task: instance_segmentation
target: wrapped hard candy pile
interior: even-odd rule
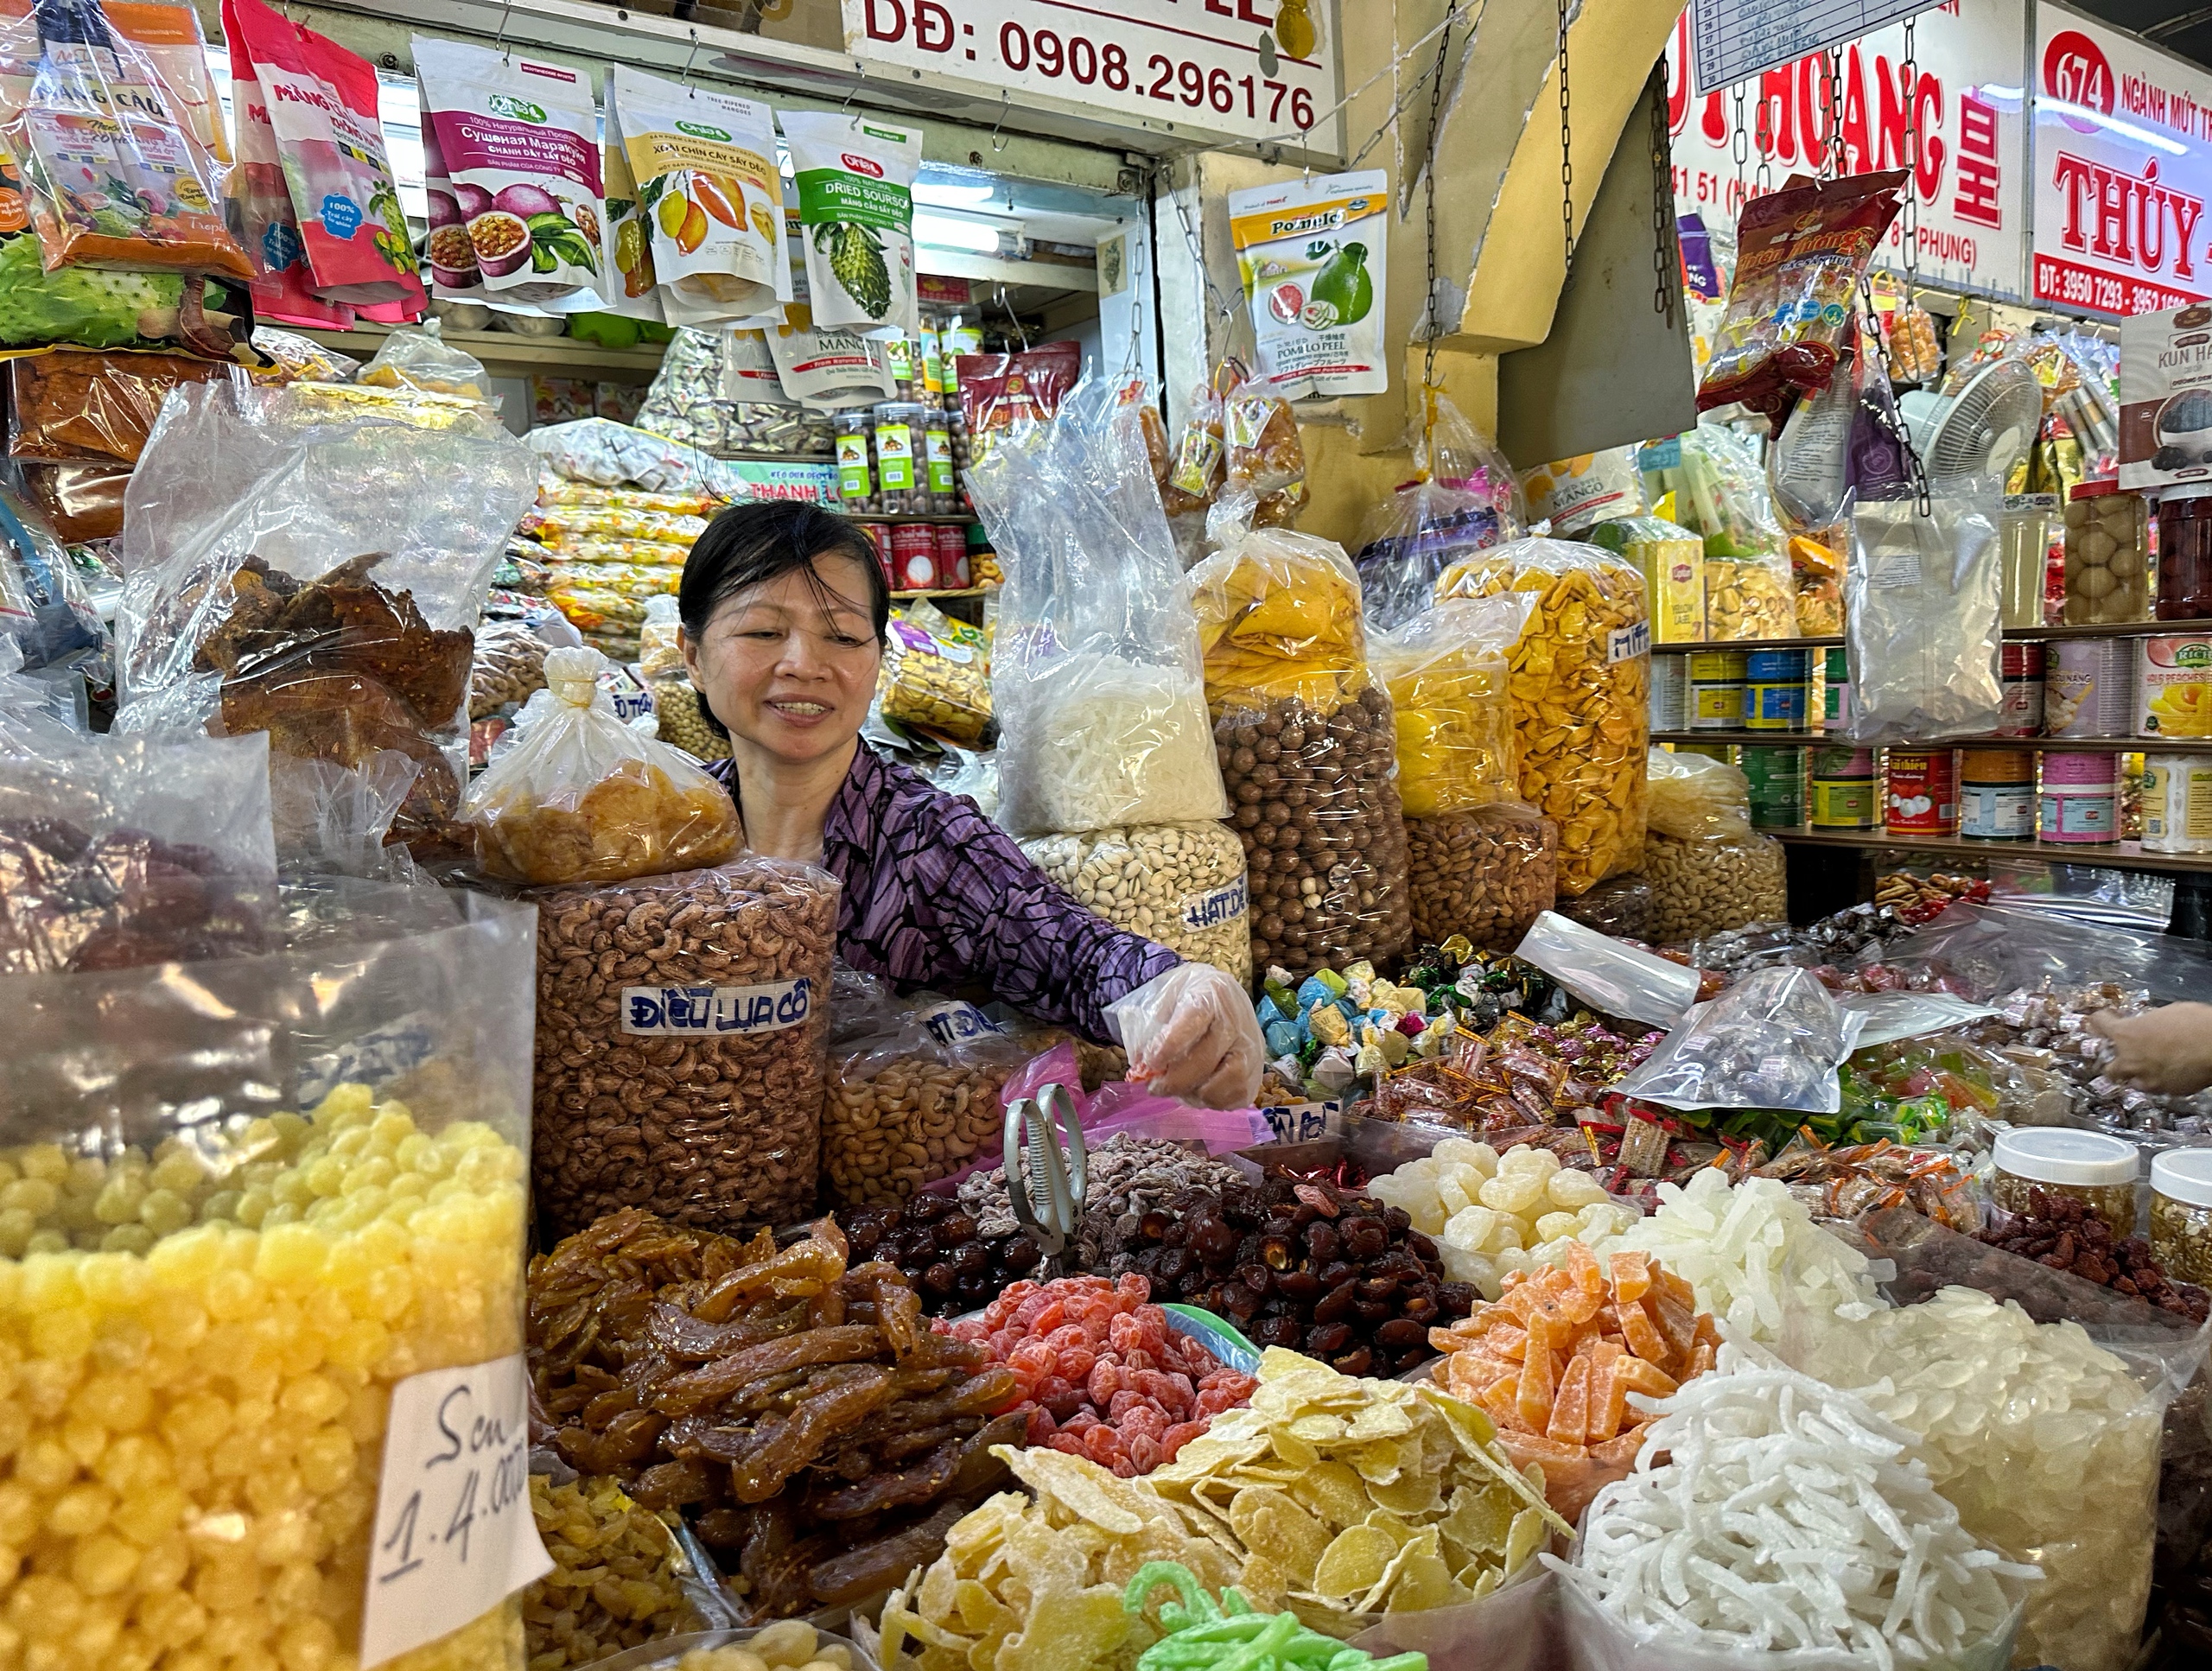
[[[1859,1400],[1787,1368],[1758,1368],[1740,1347],[1725,1344],[1715,1368],[1659,1405],[1640,1462],[1669,1457],[1604,1489],[1591,1505],[1569,1579],[1646,1650],[1693,1648],[1720,1653],[1826,1649],[1880,1668],[1958,1662],[1966,1650],[2001,1633],[2021,1588],[2041,1574],[1978,1545],[1932,1483],[1909,1432],[1883,1419]]]
[[[2133,1661],[2150,1585],[2162,1423],[2158,1401],[2075,1323],[2035,1324],[2018,1306],[1955,1286],[1923,1305],[1904,1306],[1821,1331],[1800,1363],[1808,1373],[1841,1387],[1918,1439],[1933,1481],[1970,1534],[2012,1558],[2039,1561],[2045,1580],[2029,1593],[2015,1658],[2063,1665],[2069,1671],[2119,1671]]]

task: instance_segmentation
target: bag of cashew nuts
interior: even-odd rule
[[[1123,399],[1126,385],[1090,378],[1065,397],[1054,423],[1013,429],[968,475],[970,493],[988,522],[1006,575],[991,665],[992,705],[1001,721],[1001,824],[1018,837],[1220,819],[1228,811],[1212,746],[1200,657],[1186,582],[1149,472],[1139,402]]]
[[[1363,959],[1381,963],[1406,950],[1412,933],[1405,831],[1395,778],[1396,735],[1389,695],[1369,673],[1358,577],[1340,546],[1285,529],[1249,529],[1236,511],[1251,505],[1249,492],[1217,504],[1209,529],[1222,547],[1190,574],[1218,762],[1248,867],[1253,967],[1282,966],[1296,975]]]
[[[1253,972],[1245,852],[1236,836],[1217,821],[1207,819],[1046,836],[1021,842],[1023,852],[1074,900],[1119,927],[1166,944],[1190,961],[1212,963],[1249,988]]]
[[[1438,580],[1438,600],[1531,593],[1535,607],[1513,651],[1510,686],[1519,745],[1521,798],[1560,825],[1557,892],[1570,899],[1605,878],[1634,870],[1641,861],[1646,823],[1646,751],[1649,734],[1649,632],[1645,581],[1637,567],[1600,546],[1533,537],[1472,555],[1450,566]]]
[[[846,1208],[893,1204],[1001,1148],[1004,1115],[1000,1088],[1034,1052],[968,1003],[920,994],[911,1003],[868,1007],[858,1037],[840,1037],[833,1045],[822,1126],[822,1166],[830,1201]]]
[[[495,880],[535,886],[620,880],[719,863],[735,852],[742,838],[736,810],[727,791],[687,755],[621,722],[596,677],[604,658],[594,649],[574,647],[551,651],[544,659],[550,711],[527,727],[521,741],[495,761],[470,791],[463,821],[474,827],[477,867]]]
[[[1655,748],[1649,752],[1649,829],[1643,868],[1653,891],[1647,937],[1670,945],[1758,922],[1787,920],[1786,856],[1779,842],[1754,832],[1748,818],[1748,783],[1739,770],[1719,760]]]
[[[814,867],[744,855],[720,866],[609,885],[539,891],[537,1032],[532,1169],[537,1212],[556,1234],[568,1234],[620,1207],[639,1206],[678,1223],[725,1230],[790,1221],[812,1210],[818,1180],[830,978],[840,889],[835,877]]]

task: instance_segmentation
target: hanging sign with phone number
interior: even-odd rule
[[[1334,150],[1339,124],[1325,113],[1337,100],[1338,69],[1332,0],[842,0],[847,48],[857,56],[976,81],[993,97],[1027,92],[1174,124],[1178,131],[1231,141],[1274,140],[1294,145],[1306,130],[1318,149]]]

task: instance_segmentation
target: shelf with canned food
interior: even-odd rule
[[[2035,858],[2050,861],[2128,870],[2212,874],[2212,854],[2180,854],[2148,851],[2136,840],[2099,843],[2021,839],[1996,839],[1894,831],[1883,828],[1853,829],[1784,827],[1761,829],[1759,833],[1791,845],[1859,848],[1886,848],[1991,858]]]
[[[1984,736],[1931,741],[1905,740],[1885,746],[1916,750],[1950,748],[2026,750],[2058,753],[2136,753],[2212,754],[2212,739],[2180,739],[2131,737],[2081,738],[2068,736]],[[1872,747],[1818,731],[1740,730],[1656,730],[1650,734],[1653,743],[1682,746],[1803,747]]]

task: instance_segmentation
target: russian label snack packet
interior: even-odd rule
[[[235,76],[242,83],[250,73],[257,82],[288,187],[314,289],[322,298],[363,307],[394,303],[418,314],[427,301],[393,174],[382,137],[376,73],[372,64],[316,32],[293,23],[259,0],[226,0],[223,24]]]
[[[650,220],[641,204],[639,188],[622,135],[618,91],[611,77],[606,91],[602,148],[602,180],[607,250],[611,256],[601,270],[601,291],[607,310],[626,317],[662,320]]]
[[[651,250],[651,269],[665,308],[680,307],[683,316],[671,324],[749,319],[777,305],[779,270],[785,260],[781,191],[771,107],[709,88],[690,88],[620,67],[614,71],[615,114],[621,137]]]
[[[445,184],[429,194],[432,281],[437,286],[441,268],[477,272],[471,295],[560,310],[601,306],[602,193],[597,111],[588,77],[576,70],[481,48],[416,35],[412,45],[421,94],[426,144],[434,132]]]
[[[865,118],[828,112],[782,111],[779,114],[795,169],[813,315],[817,327],[853,328],[865,334],[904,340],[919,329],[912,232],[912,187],[922,159],[919,129],[891,124],[872,113]]]
[[[1384,171],[1370,170],[1291,181],[1229,194],[1231,233],[1258,349],[1258,373],[1284,398],[1384,393],[1389,382],[1383,337],[1388,187]]]
[[[174,92],[154,57],[124,29],[112,26],[96,0],[48,0],[25,15],[0,18],[0,54],[16,71],[0,89],[0,172],[17,171],[47,271],[67,266],[189,272],[249,281],[252,264],[222,221],[218,158],[205,136],[206,113]]]

